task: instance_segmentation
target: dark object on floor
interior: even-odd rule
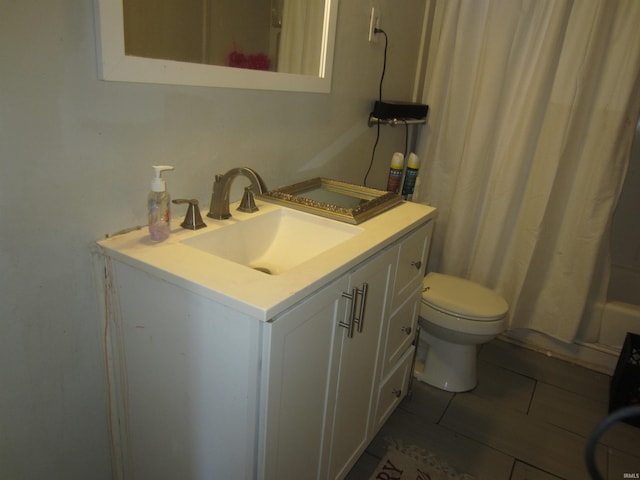
[[[640,335],[627,333],[625,340],[610,386],[609,411],[610,413],[627,406],[640,405]],[[640,418],[639,416],[625,418],[623,421],[640,428]]]

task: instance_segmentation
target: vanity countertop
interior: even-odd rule
[[[435,208],[419,204],[405,202],[358,225],[362,232],[292,269],[277,275],[269,275],[222,258],[202,252],[183,243],[194,236],[285,207],[256,200],[259,211],[254,213],[244,213],[236,211],[237,203],[231,206],[232,218],[225,220],[215,220],[204,217],[207,227],[196,231],[186,230],[179,226],[183,218],[173,219],[170,239],[160,243],[152,243],[146,228],[107,238],[98,242],[103,255],[147,272],[157,277],[263,321],[269,321],[319,288],[344,274],[377,251],[389,245],[418,226],[425,223],[435,215]]]

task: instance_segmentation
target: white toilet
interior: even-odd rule
[[[450,392],[461,392],[471,390],[477,385],[476,363],[477,345],[489,342],[505,330],[508,305],[504,298],[492,290],[474,282],[453,276],[430,272],[424,279],[419,322],[421,328],[417,362],[414,374],[417,379],[431,385]]]

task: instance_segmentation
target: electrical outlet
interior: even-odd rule
[[[369,42],[374,42],[376,34],[375,31],[376,28],[380,28],[380,22],[379,11],[374,7],[372,7],[371,10],[368,39]]]

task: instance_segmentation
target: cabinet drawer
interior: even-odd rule
[[[417,326],[417,320],[419,313],[421,294],[421,289],[416,289],[413,293],[392,315],[388,321],[386,335],[386,343],[384,349],[384,357],[382,372],[383,379],[393,368],[414,339]]]
[[[398,262],[396,270],[393,294],[393,303],[392,307],[395,309],[405,301],[421,283],[425,271],[429,248],[433,227],[433,222],[431,221],[410,234],[401,242],[399,251]]]
[[[382,384],[379,390],[375,421],[375,430],[378,431],[400,402],[406,396],[413,360],[415,347],[411,346],[402,356],[395,369]]]

